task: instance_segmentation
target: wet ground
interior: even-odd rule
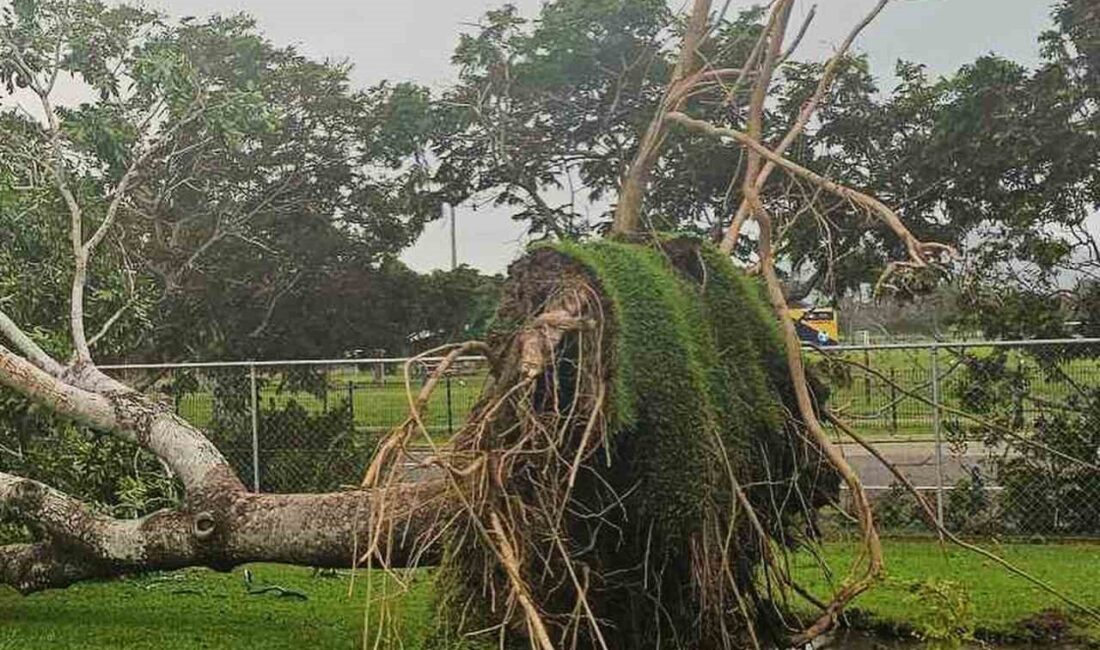
[[[916,639],[893,638],[865,631],[851,630],[841,630],[820,639],[815,645],[815,650],[924,650],[929,645]],[[962,645],[963,650],[1084,650],[1089,646],[1082,644],[1052,643],[1030,643],[992,644],[976,642]]]

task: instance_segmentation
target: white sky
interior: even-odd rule
[[[145,4],[176,17],[244,11],[255,16],[266,35],[278,44],[294,44],[311,57],[345,59],[354,64],[353,80],[366,86],[384,79],[411,80],[438,88],[454,77],[448,60],[461,32],[470,28],[486,10],[502,6],[503,0],[253,0],[146,0]],[[936,73],[948,72],[984,53],[995,52],[1026,64],[1038,61],[1037,35],[1050,24],[1049,0],[894,0],[857,42],[856,49],[869,54],[876,74],[889,76],[898,58],[924,62]],[[489,272],[501,272],[523,249],[523,227],[498,210],[485,209],[475,212],[466,206],[458,206],[458,260]],[[875,0],[817,0],[818,15],[800,50],[800,58],[825,57],[869,9]],[[449,233],[445,221],[430,224],[420,241],[402,256],[411,267],[421,271],[450,266]],[[541,0],[512,0],[526,17],[536,16]],[[813,2],[799,0],[792,23],[804,15]],[[733,0],[730,12],[757,3]]]

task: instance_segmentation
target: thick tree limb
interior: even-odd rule
[[[0,472],[0,509],[15,519],[45,531],[52,543],[60,548],[79,549],[87,558],[134,566],[171,551],[179,554],[187,547],[192,537],[190,523],[185,516],[167,511],[158,512],[141,519],[119,520],[98,513],[83,502],[36,481],[6,474]]]
[[[237,492],[207,502],[208,509],[187,506],[177,511],[161,511],[135,520],[119,520],[100,515],[81,502],[34,481],[0,474],[0,504],[9,516],[47,532],[46,542],[0,547],[0,581],[25,593],[66,586],[83,579],[202,565],[222,570],[246,563],[264,561],[324,567],[351,567],[357,542],[367,537],[371,510],[384,501],[395,529],[405,533],[393,542],[389,559],[394,567],[413,562],[432,564],[436,558],[411,556],[422,537],[431,537],[442,523],[438,482],[394,486],[386,490],[356,491],[326,494],[260,495]]]
[[[793,322],[789,317],[787,305],[775,268],[772,238],[772,219],[753,189],[749,190],[754,218],[760,227],[759,251],[761,271],[765,281],[768,297],[780,326],[787,362],[800,415],[813,439],[850,489],[866,553],[853,564],[851,576],[836,594],[823,614],[815,622],[792,641],[792,646],[801,647],[833,626],[839,614],[849,602],[872,586],[883,570],[882,550],[871,507],[859,478],[842,453],[832,442],[819,421],[807,381],[800,343]],[[862,573],[856,569],[864,561]]]
[[[684,36],[679,57],[664,97],[656,114],[643,135],[636,156],[624,175],[611,231],[617,234],[629,234],[638,230],[643,199],[652,168],[658,157],[666,135],[665,115],[670,111],[679,110],[686,96],[681,90],[681,81],[692,74],[696,66],[697,52],[706,34],[711,0],[695,0],[688,28]]]
[[[766,45],[764,49],[764,58],[752,88],[746,124],[748,136],[756,141],[761,141],[763,136],[763,125],[764,107],[777,63],[782,54],[782,47],[794,0],[778,0],[773,6],[762,38]],[[758,151],[750,148],[748,152],[745,175],[742,192],[746,196],[751,192],[762,165],[761,157]]]
[[[228,463],[214,445],[197,429],[163,407],[152,402],[135,391],[89,367],[73,367],[64,376],[66,381],[52,376],[0,345],[0,382],[58,413],[98,429],[114,433],[145,448],[166,462],[189,490],[216,489],[244,489],[230,469]]]
[[[48,165],[56,188],[62,197],[70,215],[70,239],[74,257],[74,274],[72,282],[70,312],[70,328],[77,360],[83,362],[89,362],[91,358],[84,329],[84,290],[87,272],[87,257],[83,250],[83,216],[82,209],[69,184],[66,172],[61,127],[50,96],[56,75],[56,60],[54,70],[50,71],[50,82],[44,87],[40,81],[37,72],[27,64],[17,43],[5,31],[0,33],[10,52],[14,63],[27,80],[31,89],[38,98],[46,119],[52,158],[52,163]]]

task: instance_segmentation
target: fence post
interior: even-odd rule
[[[353,381],[349,380],[347,383],[348,403],[349,404],[350,414],[353,420],[356,414],[355,411],[354,396],[355,390]]]
[[[864,397],[869,403],[871,399],[871,375],[870,371],[864,371]],[[864,351],[864,366],[869,369],[871,368],[871,363],[870,350],[865,348]]]
[[[897,388],[895,368],[891,366],[889,370],[890,378],[890,385],[891,425],[892,433],[896,436],[898,433],[898,411],[897,406],[898,402],[897,393]]]
[[[256,368],[254,364],[250,364],[251,408],[252,440],[253,487],[255,492],[260,492],[259,446],[259,406]]]
[[[449,370],[445,376],[446,386],[446,399],[447,417],[448,435],[452,437],[454,433],[453,428],[452,390],[450,373]]]
[[[937,519],[939,526],[944,527],[944,476],[941,419],[941,398],[939,382],[938,352],[939,348],[938,343],[933,343],[931,349],[931,378],[933,409],[933,428],[935,439],[936,476],[936,495]]]

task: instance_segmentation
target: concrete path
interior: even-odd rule
[[[916,487],[933,487],[937,485],[936,446],[934,442],[878,442],[875,447],[892,463],[898,467]],[[989,465],[989,449],[981,442],[970,442],[963,451],[952,449],[951,445],[944,443],[942,452],[944,485],[951,486],[960,479],[969,475],[974,467],[982,471],[983,476],[989,476],[992,469]],[[893,475],[876,459],[858,445],[851,443],[842,445],[842,450],[868,489],[887,488],[895,482]]]

